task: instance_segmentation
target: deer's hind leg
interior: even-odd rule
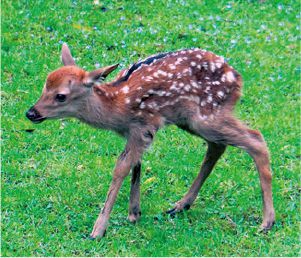
[[[210,174],[219,158],[221,157],[224,152],[226,148],[226,146],[222,144],[217,144],[213,142],[208,142],[208,148],[199,173],[197,177],[194,181],[192,185],[189,190],[181,200],[177,202],[174,208],[166,212],[169,214],[173,215],[178,212],[189,209],[192,204],[196,198],[200,189],[207,178]]]
[[[223,119],[219,119],[219,121],[211,124],[210,128],[202,129],[203,133],[208,138],[217,143],[221,143],[234,146],[245,150],[253,159],[259,174],[263,203],[263,222],[261,226],[263,230],[267,230],[271,228],[275,221],[275,215],[272,196],[272,176],[270,168],[270,163],[268,150],[265,142],[260,132],[255,130],[250,129],[232,116],[224,116]]]

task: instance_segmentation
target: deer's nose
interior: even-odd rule
[[[37,119],[41,118],[41,116],[39,112],[33,107],[32,107],[26,112],[26,116],[29,120],[33,121]]]

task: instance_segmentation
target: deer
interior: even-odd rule
[[[203,138],[207,144],[207,150],[198,175],[185,195],[166,213],[173,215],[189,209],[195,200],[201,187],[212,171],[216,163],[228,146],[234,146],[244,150],[251,156],[255,163],[259,175],[263,204],[263,218],[260,230],[265,231],[270,230],[275,222],[275,214],[272,195],[272,175],[270,165],[270,157],[266,142],[259,131],[250,129],[233,115],[234,107],[241,95],[242,85],[242,77],[224,58],[211,52],[197,48],[187,49],[157,54],[135,63],[128,68],[121,71],[113,81],[105,83],[105,78],[118,67],[118,63],[88,72],[77,66],[66,43],[63,43],[61,53],[62,66],[48,75],[40,98],[25,114],[34,123],[40,123],[46,119],[75,118],[95,128],[111,130],[126,139],[125,148],[118,158],[113,172],[111,184],[109,188],[104,206],[95,223],[90,238],[99,239],[104,236],[115,200],[124,180],[131,173],[131,185],[129,201],[128,220],[134,223],[138,221],[141,215],[140,200],[140,183],[142,158],[143,154],[153,141],[158,130],[165,126],[174,125],[191,134]]]

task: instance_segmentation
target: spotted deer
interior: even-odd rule
[[[41,97],[34,106],[27,111],[26,116],[35,124],[47,119],[74,117],[94,127],[111,130],[126,138],[127,142],[124,150],[118,158],[111,183],[104,206],[96,221],[91,235],[92,239],[102,237],[106,230],[110,214],[117,195],[126,176],[128,176],[132,169],[128,219],[132,222],[136,222],[141,215],[140,206],[140,185],[141,161],[143,153],[152,142],[157,131],[164,126],[173,124],[192,134],[203,138],[209,145],[199,173],[189,190],[182,199],[178,201],[168,213],[173,215],[191,207],[201,187],[228,145],[235,146],[245,150],[254,159],[259,175],[263,200],[263,221],[261,228],[265,230],[271,229],[275,219],[272,196],[271,183],[272,177],[270,167],[268,150],[265,142],[260,132],[249,128],[234,117],[232,113],[234,106],[241,94],[242,78],[224,59],[208,51],[197,49],[191,49],[154,55],[134,64],[121,72],[112,82],[105,83],[104,80],[118,65],[109,66],[89,72],[77,67],[67,45],[63,44],[61,57],[64,66],[54,71],[48,75]]]

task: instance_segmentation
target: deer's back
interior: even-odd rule
[[[231,111],[240,95],[242,84],[240,75],[220,57],[210,52],[198,49],[193,49],[155,55],[133,65],[128,69],[121,72],[113,85],[117,87],[128,110],[135,116],[154,116],[159,113],[172,123],[176,123],[179,119],[183,119],[190,115],[198,115],[202,120],[206,120],[225,110]]]

